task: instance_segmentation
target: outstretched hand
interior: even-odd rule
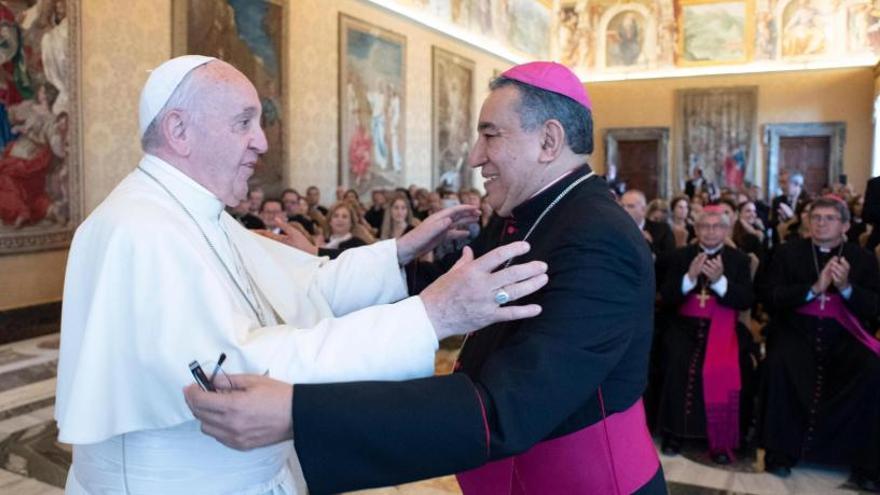
[[[401,265],[405,265],[422,255],[432,250],[438,245],[447,240],[466,238],[469,233],[467,226],[480,220],[480,212],[476,207],[469,205],[459,205],[454,207],[444,209],[429,216],[412,230],[397,240],[398,260]]]
[[[183,389],[187,405],[201,424],[202,432],[213,437],[225,445],[238,450],[248,450],[292,439],[293,435],[292,422],[292,408],[293,386],[262,375],[228,375],[234,388],[228,389],[221,389],[216,392],[206,392],[194,384]]]
[[[464,334],[498,322],[528,318],[540,315],[541,307],[536,304],[522,306],[500,305],[494,297],[502,289],[509,297],[509,301],[514,301],[537,291],[548,282],[547,263],[536,261],[514,265],[494,271],[508,260],[529,252],[529,244],[521,241],[501,246],[474,260],[471,248],[465,247],[459,261],[446,273],[422,291],[420,295],[439,340],[454,335]]]

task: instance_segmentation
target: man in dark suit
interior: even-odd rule
[[[802,174],[798,173],[791,174],[783,173],[780,178],[783,185],[784,189],[780,194],[773,199],[771,206],[769,222],[773,230],[773,242],[775,246],[779,244],[778,234],[776,228],[779,224],[787,222],[793,218],[797,218],[808,204],[810,199],[807,193],[803,190],[804,178]]]
[[[868,180],[864,200],[864,206],[862,214],[863,221],[864,221],[872,226],[872,232],[867,240],[866,248],[873,252],[877,245],[880,244],[880,176]]]
[[[536,318],[488,326],[465,341],[454,374],[410,381],[301,385],[291,386],[253,375],[232,377],[243,389],[214,395],[187,387],[187,400],[206,432],[234,448],[249,448],[293,438],[310,493],[328,493],[392,484],[457,472],[464,494],[512,493],[511,482],[527,493],[666,493],[662,470],[646,426],[640,397],[644,392],[652,330],[655,286],[650,252],[640,232],[610,196],[605,182],[585,162],[593,147],[590,103],[582,84],[570,70],[552,62],[535,62],[511,68],[494,81],[480,114],[478,139],[469,155],[469,164],[480,169],[495,216],[472,245],[474,253],[526,238],[532,249],[518,261],[538,259],[548,263],[549,284],[522,302],[539,304],[544,310]],[[512,297],[500,283],[495,300],[502,305]],[[433,298],[428,289],[420,294],[423,299]],[[473,255],[469,246],[462,256],[466,259]]]
[[[693,197],[703,189],[704,180],[701,168],[694,168],[693,177],[686,181],[685,188],[685,193],[689,198],[693,199]]]
[[[652,252],[658,260],[675,249],[675,238],[670,226],[666,223],[656,222],[646,219],[646,210],[647,204],[645,194],[641,191],[633,189],[626,192],[621,198],[620,202],[622,206],[639,227]]]

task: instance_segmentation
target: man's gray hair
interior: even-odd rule
[[[560,122],[565,132],[566,144],[577,154],[590,154],[593,150],[593,125],[591,111],[579,103],[565,96],[529,85],[513,79],[499,76],[490,83],[490,90],[496,90],[508,86],[515,86],[519,91],[520,99],[517,111],[521,121],[521,128],[526,131],[533,131],[550,119],[554,119]]]
[[[800,173],[794,173],[788,178],[788,182],[797,184],[799,186],[803,186],[804,182],[804,178],[802,174]]]
[[[175,110],[188,110],[191,117],[191,122],[196,120],[195,104],[194,104],[199,87],[197,83],[197,79],[194,75],[203,65],[189,72],[181,81],[175,89],[165,104],[148,126],[141,138],[141,147],[144,152],[149,152],[157,150],[165,145],[166,141],[161,128],[161,123],[170,111]]]
[[[696,224],[702,223],[710,217],[716,217],[720,218],[721,222],[724,226],[729,228],[732,224],[732,220],[727,213],[714,208],[709,208],[708,210],[704,209],[701,213],[697,215],[696,220]]]

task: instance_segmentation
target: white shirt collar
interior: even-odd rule
[[[224,209],[224,204],[212,193],[200,184],[169,163],[153,155],[145,154],[138,166],[143,169],[158,180],[174,194],[192,214],[199,218],[208,219],[212,221],[217,221]]]
[[[711,249],[707,248],[701,244],[700,245],[701,250],[706,253],[710,255],[713,255],[717,253],[721,250],[723,249],[724,245],[723,243],[716,247],[717,248]]]

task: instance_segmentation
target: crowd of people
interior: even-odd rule
[[[865,197],[842,183],[811,196],[805,191],[803,175],[781,173],[778,194],[768,205],[755,185],[736,191],[711,187],[696,174],[682,194],[647,201],[645,193],[616,185],[609,190],[640,228],[655,258],[657,297],[651,370],[645,398],[649,421],[666,455],[676,455],[688,444],[703,446],[714,463],[726,464],[763,448],[765,470],[786,477],[797,462],[808,461],[851,466],[853,482],[864,489],[877,490],[880,462],[880,331],[880,281],[876,229],[877,196],[865,208]],[[328,208],[321,205],[319,188],[312,186],[303,194],[288,188],[277,198],[265,198],[262,189],[254,189],[232,214],[248,228],[268,230],[306,240],[316,254],[335,256],[345,249],[403,235],[429,215],[457,203],[481,207],[481,223],[472,226],[469,238],[438,246],[426,261],[456,254],[485,227],[492,212],[477,190],[431,191],[417,187],[372,191],[370,206],[363,205],[356,191],[337,187],[335,203]]]
[[[279,197],[267,197],[261,187],[251,188],[247,198],[229,212],[247,228],[267,234],[294,236],[322,254],[334,257],[346,249],[374,243],[379,240],[397,239],[409,232],[428,216],[450,206],[467,203],[483,210],[482,224],[472,224],[467,239],[451,241],[441,245],[423,259],[430,261],[461,250],[469,241],[475,239],[490,216],[491,210],[477,189],[466,189],[456,192],[445,190],[432,191],[414,186],[389,190],[372,190],[370,206],[364,205],[355,189],[337,188],[335,202],[328,207],[321,204],[321,192],[316,186],[309,186],[304,195],[292,188],[284,189]]]
[[[880,368],[880,281],[876,232],[880,205],[877,178],[868,187],[868,202],[849,185],[837,184],[811,195],[805,191],[803,175],[780,173],[779,194],[767,205],[756,185],[737,190],[712,188],[697,171],[683,194],[647,201],[644,192],[631,190],[620,193],[620,203],[639,226],[654,255],[658,288],[651,370],[646,398],[649,419],[666,455],[677,455],[687,443],[705,445],[712,460],[720,465],[763,448],[765,470],[786,477],[799,461],[850,466],[853,484],[870,491],[878,490],[880,456]]]

